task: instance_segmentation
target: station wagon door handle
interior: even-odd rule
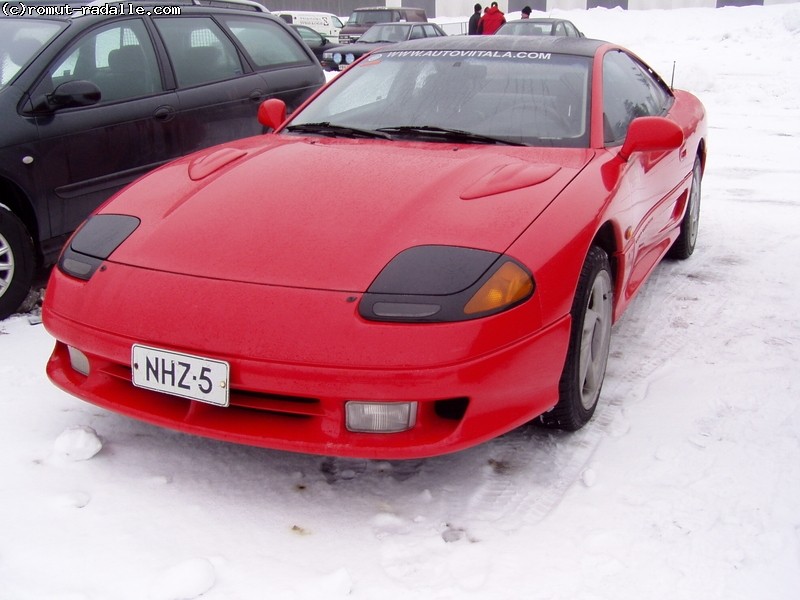
[[[159,107],[154,111],[153,116],[155,119],[164,122],[170,121],[175,116],[176,112],[174,106],[164,105]]]
[[[254,102],[260,102],[265,96],[266,95],[264,91],[260,89],[255,89],[257,90],[252,91],[249,97],[250,100]]]

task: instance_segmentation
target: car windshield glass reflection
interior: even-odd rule
[[[25,65],[66,25],[63,23],[52,21],[15,18],[0,21],[0,90],[19,72],[19,70]]]
[[[361,43],[375,43],[379,42],[386,43],[392,43],[406,40],[409,36],[410,27],[403,25],[384,24],[386,25],[375,25],[365,32],[358,41]]]
[[[337,126],[398,133],[398,139],[405,139],[414,134],[427,141],[453,141],[454,137],[430,135],[433,128],[475,135],[473,143],[484,137],[486,143],[497,141],[535,146],[588,147],[589,85],[589,58],[544,53],[518,53],[472,52],[466,57],[459,51],[414,52],[388,51],[374,55],[339,79],[292,121],[291,126],[315,123],[333,124]]]

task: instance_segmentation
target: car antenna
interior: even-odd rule
[[[671,78],[670,87],[671,90],[674,90],[674,81],[676,65],[676,61],[673,61],[673,65]]]

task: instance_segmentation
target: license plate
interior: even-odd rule
[[[194,400],[219,406],[229,406],[229,363],[221,361],[134,344],[132,348],[132,379],[135,386]]]

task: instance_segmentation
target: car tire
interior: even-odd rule
[[[4,319],[14,313],[27,297],[32,285],[35,269],[33,242],[24,225],[10,210],[0,205],[0,320]]]
[[[685,213],[680,226],[680,233],[669,252],[671,258],[682,260],[689,258],[694,250],[698,232],[701,195],[702,164],[700,158],[696,157],[692,173],[692,180]]]
[[[590,420],[595,411],[605,375],[609,351],[613,313],[613,282],[608,254],[594,245],[590,250],[581,271],[571,310],[572,324],[568,349],[564,367],[559,384],[559,401],[553,409],[540,417],[541,425],[573,431],[581,428]]]

